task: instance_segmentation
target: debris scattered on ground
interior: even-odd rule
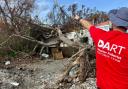
[[[96,89],[95,86],[95,78],[87,79],[87,82],[82,84],[78,83],[78,79],[74,79],[73,82],[71,82],[67,83],[67,86],[63,86],[63,84],[60,84],[60,86],[57,86],[56,83],[62,76],[63,73],[67,64],[69,64],[69,61],[67,59],[59,60],[49,59],[45,60],[41,60],[38,58],[32,58],[34,59],[28,58],[30,59],[22,59],[15,61],[13,60],[15,59],[10,60],[11,64],[9,65],[1,65],[0,71],[0,89],[85,89],[81,87],[92,87],[86,89]],[[4,59],[3,57],[2,59]],[[1,61],[0,63],[1,64]]]

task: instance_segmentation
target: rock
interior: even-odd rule
[[[40,55],[43,57],[46,58],[50,57],[49,56],[49,55],[45,53],[44,53]]]
[[[5,64],[6,65],[8,65],[12,63],[10,61],[6,61]]]
[[[19,83],[11,81],[12,82],[8,82],[14,86],[19,86]]]

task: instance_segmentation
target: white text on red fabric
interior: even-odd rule
[[[103,40],[99,40],[98,45],[99,48],[106,49],[111,52],[113,51],[115,53],[121,54],[122,50],[126,48],[120,45],[112,44],[109,42],[104,42]],[[117,51],[117,49],[118,49],[118,50]]]

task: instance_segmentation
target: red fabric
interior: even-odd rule
[[[95,27],[96,26],[91,26],[90,29],[90,33],[94,41],[94,43],[96,46],[96,70],[97,82],[97,86],[101,89],[128,89],[128,34],[117,31],[111,31],[107,32]]]

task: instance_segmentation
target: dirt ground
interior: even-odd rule
[[[55,84],[59,79],[62,75],[66,66],[68,63],[67,59],[60,60],[46,59],[40,60],[40,59],[35,57],[33,58],[27,56],[24,58],[14,58],[16,59],[10,58],[0,58],[0,89],[96,89],[95,86],[96,86],[95,82],[95,78],[91,78],[87,79],[87,82],[80,84],[73,83],[69,85],[71,86],[67,88],[68,87],[63,86],[63,88],[58,88]]]

